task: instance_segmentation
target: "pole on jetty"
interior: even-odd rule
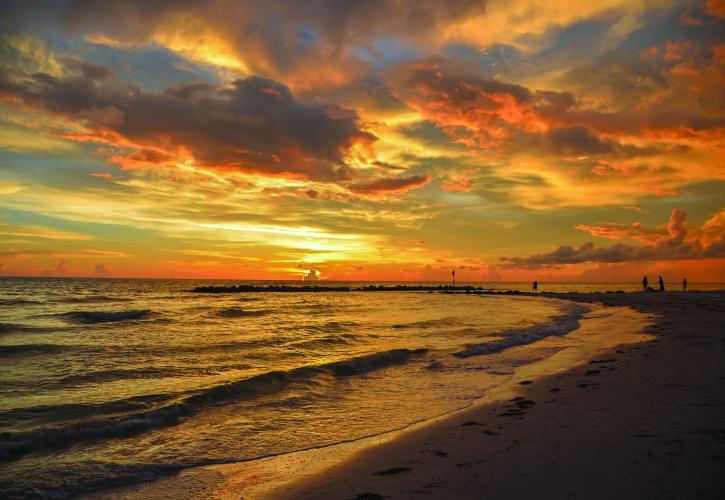
[[[452,270],[452,285],[455,289],[455,270]]]

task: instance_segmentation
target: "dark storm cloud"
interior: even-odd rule
[[[355,80],[366,73],[367,63],[353,50],[377,37],[425,37],[447,25],[483,11],[485,0],[451,0],[443,2],[436,0],[316,0],[302,1],[280,0],[211,0],[206,2],[161,0],[157,1],[129,0],[113,2],[100,2],[89,0],[69,0],[61,18],[66,29],[85,36],[98,37],[114,43],[136,46],[157,42],[175,49],[183,46],[191,52],[206,50],[210,44],[221,43],[220,51],[243,62],[243,66],[253,73],[270,77],[284,82],[297,90],[341,85]]]
[[[292,26],[308,26],[330,42],[347,43],[379,34],[406,34],[425,33],[450,21],[483,12],[486,0],[450,0],[443,2],[435,0],[312,0],[301,2],[290,0],[254,0],[242,2],[231,0],[213,0],[201,3],[193,0],[159,0],[152,2],[141,0],[124,0],[113,2],[99,2],[92,0],[69,0],[63,17],[68,26],[83,30],[100,30],[115,35],[121,35],[133,41],[142,42],[162,22],[175,14],[187,13],[219,24],[220,29],[229,30],[243,36],[269,37],[270,44]],[[276,28],[270,28],[271,21],[275,21]]]
[[[111,80],[116,76],[116,72],[104,66],[92,62],[69,58],[65,62],[68,69],[77,71],[82,74],[82,76],[89,80]]]
[[[55,114],[82,121],[91,131],[79,140],[97,140],[132,149],[127,159],[151,164],[178,157],[185,150],[202,166],[274,173],[290,173],[323,180],[346,179],[351,174],[344,161],[344,153],[355,141],[370,141],[375,138],[359,128],[356,115],[351,111],[332,105],[307,104],[297,100],[283,84],[259,77],[240,79],[225,87],[217,87],[206,84],[190,84],[175,86],[161,93],[146,92],[137,87],[115,85],[107,81],[109,74],[103,67],[74,60],[68,67],[76,72],[65,78],[38,73],[25,78],[0,79],[0,92],[27,105],[41,107]]]

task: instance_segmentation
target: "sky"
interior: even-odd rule
[[[455,269],[457,281],[552,281],[621,282],[662,275],[667,281],[725,282],[725,1],[527,0],[295,0],[23,1],[0,2],[0,275],[323,280],[448,280]]]

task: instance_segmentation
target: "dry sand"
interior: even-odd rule
[[[574,360],[561,359],[529,366],[485,403],[401,432],[348,444],[244,463],[190,469],[173,477],[113,492],[100,493],[103,498],[259,498],[292,499],[325,498],[371,500],[384,498],[497,499],[559,498],[626,499],[725,498],[725,293],[654,294],[630,293],[592,294],[541,294],[551,297],[616,306],[628,306],[655,317],[637,343],[629,343],[603,351],[593,347],[605,334],[613,346],[633,338],[617,338],[618,326],[603,320],[584,323],[590,331],[577,333],[593,340],[590,351],[583,340],[578,366],[561,372],[556,366],[577,364]],[[623,309],[619,320],[637,322],[638,318]]]

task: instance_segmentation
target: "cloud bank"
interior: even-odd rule
[[[650,244],[638,246],[624,243],[617,243],[608,247],[596,247],[593,242],[586,242],[578,247],[560,246],[552,252],[537,254],[526,257],[504,257],[502,267],[512,269],[536,269],[589,262],[602,263],[619,263],[629,261],[679,260],[700,259],[716,259],[725,257],[725,227],[722,211],[707,221],[689,237],[685,222],[687,214],[684,210],[673,209],[668,223],[666,235],[657,232],[658,238],[645,238]],[[606,237],[613,238],[640,237],[642,233],[650,235],[654,232],[636,224],[623,231],[621,227],[616,227],[616,232],[610,231],[611,225],[604,225]],[[593,233],[599,232],[597,227]],[[633,233],[630,228],[636,228]]]

